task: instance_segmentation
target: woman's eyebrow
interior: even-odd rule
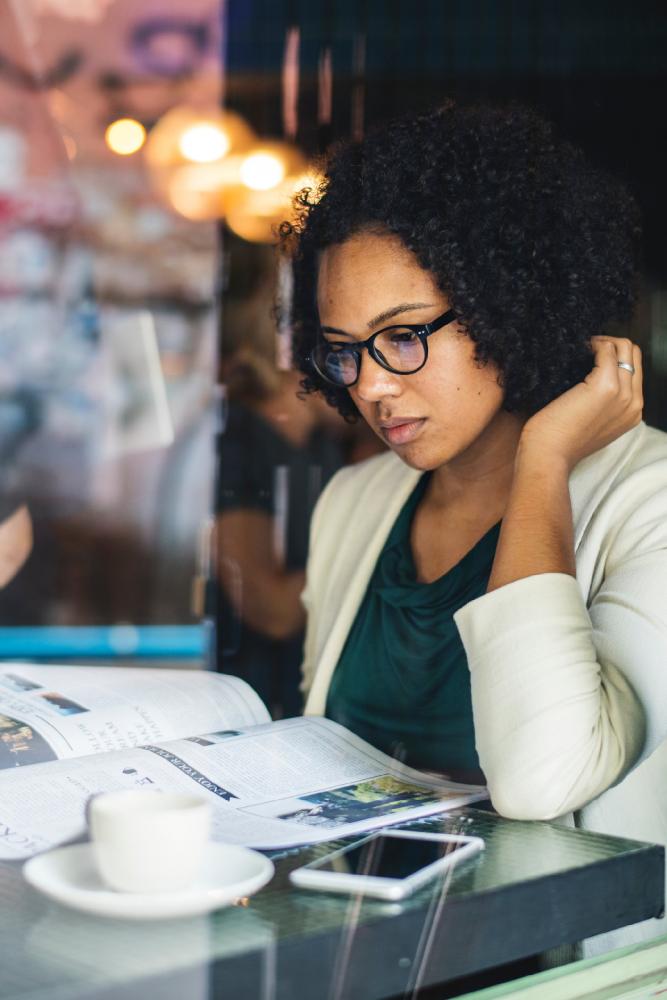
[[[321,326],[319,331],[323,334],[334,334],[346,337],[351,337],[352,339],[353,335],[342,330],[338,328],[329,326]]]
[[[414,303],[402,303],[386,310],[379,314],[367,323],[368,329],[372,329],[380,324],[390,320],[403,313],[417,309],[435,306],[435,303],[416,302]],[[321,326],[321,333],[334,334],[349,337],[354,337],[354,335],[338,328],[330,326]]]
[[[367,323],[367,327],[371,329],[376,326],[393,318],[400,314],[405,312],[428,307],[435,305],[434,303],[416,302],[414,303],[402,303],[379,314]]]

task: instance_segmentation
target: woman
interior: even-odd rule
[[[484,776],[497,811],[509,817],[543,820],[577,812],[582,825],[630,835],[647,829],[664,841],[665,781],[650,787],[652,762],[623,780],[633,766],[655,750],[667,734],[667,438],[642,424],[641,350],[628,339],[608,335],[614,324],[631,316],[636,276],[637,213],[630,197],[529,111],[449,108],[404,121],[332,154],[317,198],[303,193],[299,222],[283,230],[294,259],[296,353],[307,391],[319,391],[350,420],[362,416],[391,451],[334,477],[314,512],[304,600],[309,614],[303,666],[308,713],[326,714],[410,763],[463,777]],[[654,822],[640,818],[661,797]],[[633,796],[641,803],[633,819],[626,806]]]

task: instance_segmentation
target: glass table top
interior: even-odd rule
[[[258,975],[265,980],[279,943],[296,938],[314,940],[331,931],[353,934],[361,927],[402,914],[424,912],[425,920],[432,919],[434,910],[470,896],[484,897],[504,888],[567,873],[616,858],[646,853],[646,845],[551,823],[508,821],[481,810],[465,809],[403,827],[482,836],[486,850],[398,904],[354,896],[297,890],[288,882],[289,871],[343,844],[340,840],[273,856],[277,875],[258,895],[209,916],[159,922],[129,922],[93,917],[50,902],[24,884],[19,865],[0,864],[0,960],[1,964],[0,997],[7,1000],[60,1000],[94,995],[95,990],[137,981],[136,997],[142,996],[139,979],[189,969],[188,1000],[198,1000],[212,996],[208,968],[213,961],[256,952]]]

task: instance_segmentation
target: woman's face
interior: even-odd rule
[[[503,395],[494,365],[478,366],[474,360],[474,344],[454,322],[429,336],[427,364],[415,374],[399,375],[386,371],[364,350],[358,382],[348,390],[361,414],[373,429],[410,467],[430,471],[459,458],[464,460],[484,448],[484,441],[493,439],[495,426],[509,416],[502,409]],[[330,341],[361,341],[385,326],[402,323],[417,324],[430,322],[446,311],[449,305],[430,272],[423,269],[414,256],[396,236],[360,232],[342,244],[330,246],[322,255],[318,278],[318,307],[322,333]]]

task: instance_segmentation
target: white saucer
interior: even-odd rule
[[[201,874],[194,886],[184,891],[141,894],[116,892],[105,887],[98,874],[90,843],[84,843],[59,848],[34,857],[26,862],[22,871],[28,883],[54,900],[77,909],[104,916],[138,920],[184,917],[210,912],[257,891],[270,880],[274,872],[273,863],[258,852],[240,846],[214,843],[208,843]]]

